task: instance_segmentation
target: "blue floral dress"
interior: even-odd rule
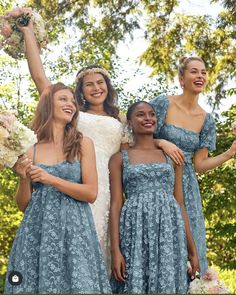
[[[157,138],[165,139],[173,143],[183,150],[185,155],[185,159],[183,175],[183,187],[185,207],[189,218],[190,226],[195,243],[197,248],[201,271],[201,275],[205,272],[208,266],[206,255],[206,238],[204,218],[202,210],[202,205],[198,182],[192,162],[192,157],[194,152],[202,148],[208,148],[209,152],[215,150],[216,138],[215,121],[211,114],[207,113],[201,132],[199,134],[189,130],[175,126],[175,125],[165,123],[165,119],[168,111],[169,101],[166,96],[160,96],[149,102],[153,105],[153,106],[157,115],[158,121],[158,127],[155,136]]]
[[[168,157],[166,163],[159,163],[131,164],[129,161],[128,152],[123,150],[123,188],[126,196],[126,200],[122,208],[120,219],[120,248],[125,260],[127,277],[125,283],[117,282],[113,276],[111,279],[111,286],[114,293],[140,293],[144,294],[151,293],[186,293],[187,289],[187,256],[185,230],[180,207],[173,195],[174,185],[174,172],[171,160]]]
[[[13,286],[6,280],[5,293],[58,293],[68,294],[75,293],[110,293],[111,291],[93,220],[91,210],[88,203],[79,201],[72,198],[59,191],[54,187],[38,183],[34,183],[34,192],[27,208],[26,208],[23,220],[17,232],[10,255],[9,260],[7,278],[10,271],[17,271],[21,273],[23,277],[22,283],[17,286]],[[74,182],[81,183],[81,170],[79,160],[72,163],[64,161],[54,165],[38,164],[44,169],[51,174],[69,181]]]

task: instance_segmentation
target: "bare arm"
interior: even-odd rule
[[[41,94],[44,89],[48,86],[52,84],[51,83],[46,76],[41,59],[37,42],[34,34],[32,22],[31,20],[28,25],[28,26],[19,27],[19,28],[22,32],[24,35],[25,44],[26,48],[26,56],[30,73],[33,80],[38,90],[39,94]]]
[[[28,156],[30,155],[24,155],[18,158],[18,160],[14,166],[14,170],[16,171],[20,178],[18,187],[15,198],[16,200],[17,205],[20,211],[24,212],[28,204],[31,199],[32,193],[32,189],[30,177],[27,175],[27,171],[31,168],[32,162],[30,158]]]
[[[176,165],[175,170],[175,178],[174,195],[181,209],[184,222],[185,226],[186,237],[187,241],[188,257],[190,261],[192,269],[190,272],[190,275],[192,279],[195,277],[196,271],[199,271],[199,263],[198,258],[197,251],[194,240],[193,240],[188,218],[185,207],[183,201],[182,177],[182,167]]]
[[[68,181],[55,176],[48,173],[43,169],[37,166],[33,166],[29,173],[30,177],[31,177],[32,181],[38,182],[55,187],[60,191],[77,200],[93,203],[96,199],[97,194],[97,190],[98,190],[96,165],[95,154],[93,143],[91,139],[84,137],[81,143],[81,162],[82,180],[81,184]]]
[[[215,168],[228,160],[234,156],[236,152],[236,141],[234,141],[229,149],[223,153],[214,157],[209,157],[208,154],[208,150],[207,148],[203,148],[199,150],[194,153],[194,161],[195,171],[199,173],[202,173],[208,170]]]
[[[119,229],[120,219],[120,215],[121,209],[123,205],[123,200],[122,177],[122,158],[121,153],[117,153],[111,157],[109,162],[110,180],[111,199],[110,216],[110,223],[111,243],[112,265],[112,271],[116,280],[121,281],[125,281],[125,262],[120,250]]]

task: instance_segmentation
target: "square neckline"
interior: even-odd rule
[[[150,162],[142,163],[144,162],[131,163],[130,159],[129,152],[128,150],[124,150],[121,152],[125,155],[126,155],[127,164],[130,165],[136,166],[137,165],[160,165],[165,164],[170,165],[169,161],[168,160],[167,156],[163,151],[163,154],[165,158],[166,161],[164,162]]]
[[[166,122],[166,118],[168,113],[168,109],[170,104],[169,96],[166,95],[165,98],[166,96],[167,104],[166,113],[164,119],[164,124],[167,126],[173,127],[177,129],[180,129],[185,131],[196,135],[196,136],[200,136],[200,134],[204,127],[206,123],[208,115],[208,112],[206,112],[200,132],[198,132],[179,126],[178,126],[174,124],[168,123]]]
[[[56,166],[60,164],[68,163],[73,164],[79,162],[80,164],[80,159],[76,159],[75,161],[71,162],[70,162],[66,159],[53,164],[39,163],[36,164],[35,162],[36,156],[36,147],[37,143],[35,143],[33,147],[33,165],[38,166],[52,167]]]

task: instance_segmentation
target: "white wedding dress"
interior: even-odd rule
[[[109,274],[110,274],[111,265],[110,244],[110,240],[108,227],[110,203],[109,173],[108,167],[108,163],[111,156],[120,150],[120,146],[121,142],[127,142],[125,135],[123,133],[122,123],[116,119],[108,116],[97,115],[84,112],[80,112],[78,126],[79,131],[83,133],[83,135],[92,139],[95,147],[96,159],[98,178],[98,193],[96,201],[91,206],[98,237],[102,249]]]

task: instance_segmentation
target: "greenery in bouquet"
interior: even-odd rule
[[[5,12],[4,16],[0,16],[0,26],[1,32],[0,37],[1,44],[0,42],[0,47],[2,47],[7,54],[16,59],[24,57],[25,49],[24,38],[23,33],[19,30],[18,26],[27,26],[31,18],[33,23],[34,31],[40,49],[45,48],[47,41],[47,32],[45,28],[45,24],[41,16],[30,8],[23,8],[14,8],[13,10]]]
[[[19,156],[23,154],[27,151],[30,146],[37,142],[37,138],[33,131],[19,122],[13,113],[9,111],[0,110],[0,171],[6,167],[12,168],[16,162]]]

